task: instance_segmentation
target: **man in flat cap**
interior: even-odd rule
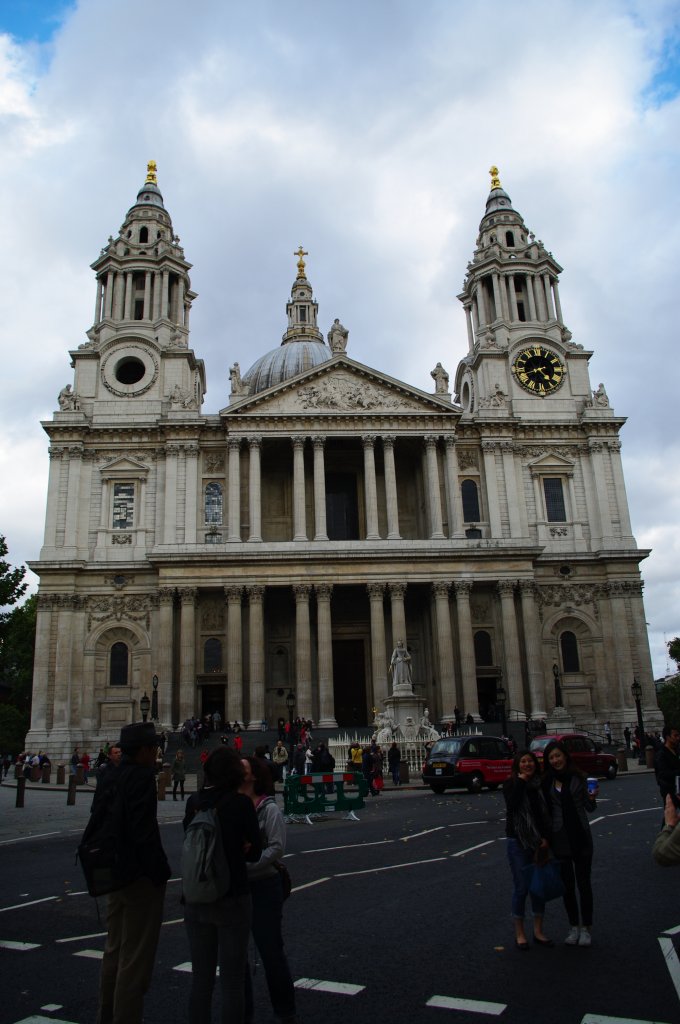
[[[111,781],[121,823],[120,834],[123,885],[108,895],[107,918],[107,936],[102,964],[97,1024],[142,1024],[144,996],[150,984],[162,919],[166,884],[171,872],[161,841],[157,818],[157,803],[154,773],[158,740],[153,723],[135,723],[122,728],[118,745],[122,752],[120,764],[112,774]],[[99,800],[111,799],[112,791],[108,786],[99,796],[99,789],[93,807],[93,812]]]

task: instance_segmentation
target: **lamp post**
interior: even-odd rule
[[[503,674],[500,668],[497,682],[495,700],[496,698],[496,704],[500,711],[501,719],[501,725],[503,736],[507,735],[506,704],[507,696],[506,691],[502,684]]]
[[[290,688],[285,700],[286,706],[288,710],[289,720],[289,731],[290,753],[290,767],[292,770],[293,764],[294,743],[293,716],[293,711],[295,707],[295,696]]]
[[[642,688],[636,675],[631,686],[631,692],[635,703],[637,715],[640,742],[638,763],[643,766],[646,762],[645,747],[645,735],[643,718],[641,704]]]
[[[152,678],[152,691],[151,714],[152,721],[159,721],[158,704],[158,688],[159,682],[158,675],[154,674]]]
[[[560,679],[560,674],[558,664],[554,663],[552,668],[554,680],[555,696],[555,707],[563,707],[562,698],[562,693]]]
[[[142,721],[146,724],[151,703],[146,691],[140,700],[140,708],[142,716]]]

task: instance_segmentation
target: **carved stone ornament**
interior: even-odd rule
[[[217,630],[223,628],[224,624],[224,604],[216,599],[206,601],[201,603],[201,627],[206,630]]]
[[[205,469],[208,474],[218,474],[224,471],[224,452],[211,452],[205,454],[204,459]]]
[[[191,410],[198,408],[195,396],[186,389],[182,388],[179,384],[175,384],[171,392],[166,396],[169,401],[172,408]]]
[[[469,449],[458,449],[458,460],[459,468],[462,470],[473,468],[478,468],[478,459],[477,452]]]
[[[61,389],[58,395],[58,403],[61,411],[76,411],[80,409],[78,395],[74,392],[73,392],[70,384],[68,384],[63,388]]]
[[[407,396],[388,393],[386,388],[381,388],[366,379],[359,379],[353,375],[335,374],[331,377],[321,379],[298,390],[296,394],[297,405],[302,409],[337,410],[343,411],[356,410],[390,409],[415,411],[423,408],[414,400],[410,400]]]
[[[145,346],[127,343],[123,351],[126,355],[131,351],[135,356],[138,352],[142,363],[145,359],[150,362],[152,371],[151,373],[146,372],[139,382],[133,386],[119,386],[114,374],[109,370],[109,363],[113,368],[122,354],[120,349],[109,351],[101,364],[101,378],[106,388],[114,395],[125,398],[132,396],[136,397],[148,391],[154,384],[158,378],[159,372],[159,364],[154,354]]]
[[[497,381],[494,386],[494,390],[492,394],[484,398],[479,399],[479,409],[503,408],[507,406],[508,395],[501,388]]]
[[[125,545],[132,544],[132,535],[124,533],[122,534],[118,534],[114,533],[112,536],[112,544],[117,545]]]
[[[155,595],[144,594],[130,595],[117,594],[110,596],[100,595],[88,597],[86,606],[88,611],[88,630],[92,629],[92,624],[112,619],[118,622],[124,619],[143,623],[148,630],[149,626],[149,612],[154,603],[152,599]]]
[[[565,527],[551,527],[549,532],[552,537],[568,537],[568,529]]]
[[[471,602],[471,612],[472,620],[477,623],[480,623],[488,621],[490,617],[490,608],[488,600],[479,598]]]
[[[598,617],[597,599],[602,595],[602,588],[596,584],[561,583],[538,587],[537,596],[540,615],[543,619],[543,607],[580,607],[586,605],[592,606],[594,617]]]

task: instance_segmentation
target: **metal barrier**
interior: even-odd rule
[[[305,821],[312,825],[311,817],[321,817],[328,812],[345,811],[345,819],[358,821],[355,811],[364,806],[364,797],[368,794],[369,786],[362,773],[343,772],[341,773],[314,773],[302,775],[288,775],[284,785],[284,816],[287,822]],[[357,786],[357,793],[350,795],[345,792],[345,784]],[[308,786],[312,786],[313,796],[308,791]],[[331,792],[325,791],[329,786],[333,787]]]

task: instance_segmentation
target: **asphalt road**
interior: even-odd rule
[[[297,985],[300,1022],[367,1024],[374,1021],[473,1024],[496,1018],[509,1024],[607,1024],[618,1021],[680,1023],[680,871],[657,868],[649,854],[662,814],[653,775],[637,775],[602,784],[597,809],[593,817],[595,922],[591,949],[565,947],[562,943],[568,927],[561,900],[549,905],[545,930],[558,941],[555,949],[532,948],[528,955],[515,951],[510,914],[510,874],[505,857],[502,795],[485,792],[474,797],[458,791],[437,797],[427,789],[385,793],[367,803],[356,822],[333,818],[322,822],[288,825],[288,865],[296,890],[286,905],[285,930],[290,962]],[[95,902],[84,893],[80,869],[74,865],[74,846],[87,814],[87,797],[66,812],[54,794],[27,794],[32,806],[24,816],[13,807],[13,790],[0,787],[0,1024],[47,1020],[87,1024],[95,1019],[99,963],[104,937]],[[156,1024],[184,1020],[189,984],[188,955],[177,881],[170,882],[156,969],[147,1002],[146,1022]],[[179,863],[181,804],[159,804],[162,838],[174,869]],[[258,1022],[271,1018],[261,969],[256,974]]]

